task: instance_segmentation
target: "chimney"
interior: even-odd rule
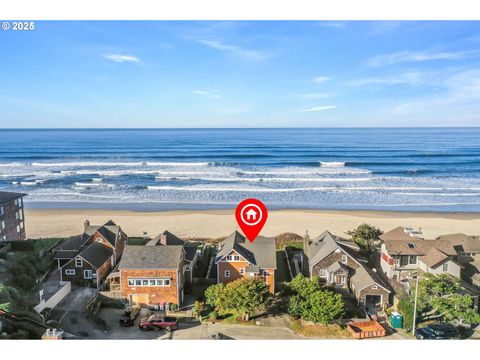
[[[88,219],[87,218],[84,222],[84,233],[89,226],[90,226],[90,223]]]
[[[303,246],[305,255],[308,257],[309,248],[310,242],[310,238],[308,232],[308,230],[307,229],[303,239]]]

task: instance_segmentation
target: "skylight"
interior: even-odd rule
[[[416,247],[415,243],[408,243],[408,247],[411,249],[414,249]]]

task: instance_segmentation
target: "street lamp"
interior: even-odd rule
[[[415,336],[416,317],[417,302],[418,294],[418,288],[419,278],[418,273],[416,273],[413,275],[416,280],[415,293],[414,307],[413,318],[412,335]]]

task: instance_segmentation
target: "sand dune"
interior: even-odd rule
[[[129,236],[141,236],[146,230],[149,235],[155,235],[163,230],[167,229],[183,237],[194,238],[214,238],[227,235],[238,228],[234,216],[234,210],[173,211],[153,212],[141,212],[112,210],[27,209],[25,211],[27,237],[31,238],[64,237],[78,234],[82,231],[84,219],[89,219],[92,224],[101,224],[111,219],[121,226]],[[461,232],[468,234],[480,234],[480,213],[425,213],[403,212],[369,211],[334,211],[312,210],[279,210],[270,212],[268,220],[262,232],[266,236],[272,236],[285,232],[292,232],[303,235],[307,229],[311,237],[327,229],[338,235],[342,235],[346,232],[365,222],[376,226],[386,231],[397,226],[411,226],[417,228],[421,228],[426,238],[432,238],[441,234]]]

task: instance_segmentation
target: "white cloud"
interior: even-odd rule
[[[377,77],[361,78],[352,80],[348,82],[348,85],[355,87],[367,87],[385,85],[419,85],[425,82],[426,78],[426,74],[422,72],[416,71],[410,71],[408,72],[404,72],[394,76]]]
[[[191,92],[196,95],[206,97],[206,98],[217,99],[222,98],[222,96],[215,91],[205,90],[195,90]]]
[[[266,56],[264,53],[254,50],[247,49],[236,46],[219,41],[215,40],[198,40],[198,42],[211,48],[222,51],[226,52],[235,57],[242,58],[250,60],[262,60],[266,58]]]
[[[480,56],[480,51],[475,51],[445,52],[435,52],[427,51],[421,52],[402,51],[394,53],[377,55],[367,60],[367,65],[374,67],[378,67],[382,66],[408,62],[420,62],[438,60],[460,60]]]
[[[345,28],[348,26],[345,23],[341,22],[327,22],[323,21],[319,23],[322,26],[336,28],[342,29],[340,28]]]
[[[312,79],[313,82],[318,84],[323,83],[329,80],[329,77],[325,76],[318,76]]]
[[[119,63],[130,62],[139,63],[140,61],[141,60],[137,57],[131,55],[127,55],[111,53],[112,54],[104,54],[103,57],[108,60]]]
[[[328,105],[324,106],[319,106],[306,109],[300,110],[300,112],[318,112],[333,109],[337,108],[336,106],[332,105]]]

